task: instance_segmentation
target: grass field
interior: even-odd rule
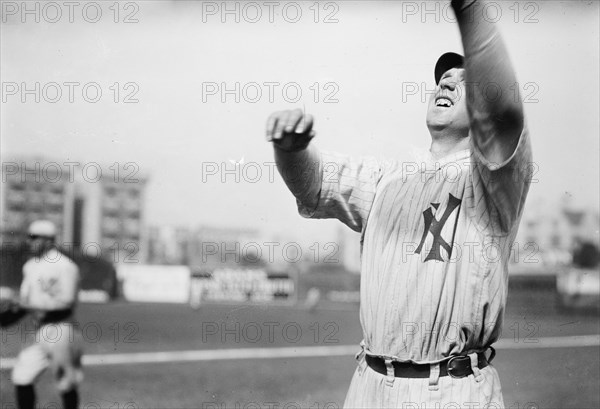
[[[135,304],[119,303],[104,305],[81,304],[77,318],[84,332],[86,354],[93,358],[85,370],[86,378],[80,392],[83,408],[225,408],[292,408],[296,407],[329,408],[341,407],[355,364],[351,353],[361,338],[357,305],[338,306],[326,305],[312,312],[287,306],[207,305],[196,311],[184,305]],[[599,408],[600,350],[593,336],[591,346],[575,346],[565,337],[599,335],[598,315],[557,310],[553,291],[516,290],[510,292],[504,328],[494,364],[500,373],[506,405],[510,408]],[[25,321],[21,326],[2,332],[2,366],[9,366],[27,332],[28,325]],[[171,351],[162,362],[109,364],[108,359],[115,354],[128,354]],[[51,375],[45,374],[38,384],[39,408],[60,407],[58,397],[53,389]],[[14,396],[8,369],[0,371],[2,409],[14,408]],[[294,352],[308,351],[308,355],[326,354],[332,347],[343,350],[339,356],[313,356],[297,357]],[[209,359],[225,349],[224,353],[242,353],[238,359]],[[254,348],[253,352],[279,357],[255,358],[246,348]],[[143,359],[160,356],[151,353]],[[180,351],[197,351],[187,355]]]

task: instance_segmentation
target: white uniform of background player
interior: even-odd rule
[[[427,124],[432,139],[430,163],[403,163],[351,158],[346,156],[319,152],[310,141],[314,135],[311,118],[298,110],[275,113],[267,123],[267,139],[274,142],[276,163],[286,183],[297,199],[299,211],[305,217],[338,219],[362,235],[360,316],[363,332],[362,352],[357,355],[359,365],[352,379],[344,406],[350,408],[443,408],[447,407],[504,408],[498,374],[484,353],[499,338],[508,288],[508,261],[530,182],[531,149],[520,100],[511,92],[516,82],[507,53],[495,27],[483,17],[480,1],[452,1],[462,35],[465,57],[452,53],[442,54],[434,70],[437,87],[429,102]],[[492,98],[482,92],[491,85],[501,91]]]
[[[42,220],[32,223],[28,231],[28,243],[34,255],[23,267],[23,279],[20,290],[20,305],[32,314],[37,331],[33,334],[21,330],[23,344],[27,345],[19,354],[12,373],[12,380],[16,388],[17,402],[21,409],[35,407],[35,393],[33,385],[45,369],[51,368],[58,390],[62,396],[65,409],[76,408],[78,404],[77,384],[82,380],[81,362],[81,334],[73,324],[73,314],[76,303],[80,280],[78,267],[64,254],[59,252],[54,245],[56,229],[52,222]]]

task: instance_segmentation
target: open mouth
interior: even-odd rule
[[[437,99],[436,97],[435,104],[438,107],[450,108],[449,107],[453,106],[453,101],[446,97],[438,97]]]

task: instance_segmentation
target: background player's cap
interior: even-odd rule
[[[464,61],[464,57],[458,53],[448,52],[441,55],[438,60],[435,66],[434,73],[436,84],[438,84],[440,79],[444,72],[452,68],[459,67],[463,67]]]
[[[50,238],[54,238],[56,235],[56,227],[54,223],[48,220],[38,220],[31,223],[28,230],[28,234],[32,236],[38,236]]]

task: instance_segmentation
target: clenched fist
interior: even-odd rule
[[[296,109],[291,111],[289,110],[276,112],[271,115],[267,121],[266,136],[267,141],[272,142],[279,148],[288,152],[296,152],[305,149],[315,135],[313,128],[313,116],[304,114],[301,109]]]

